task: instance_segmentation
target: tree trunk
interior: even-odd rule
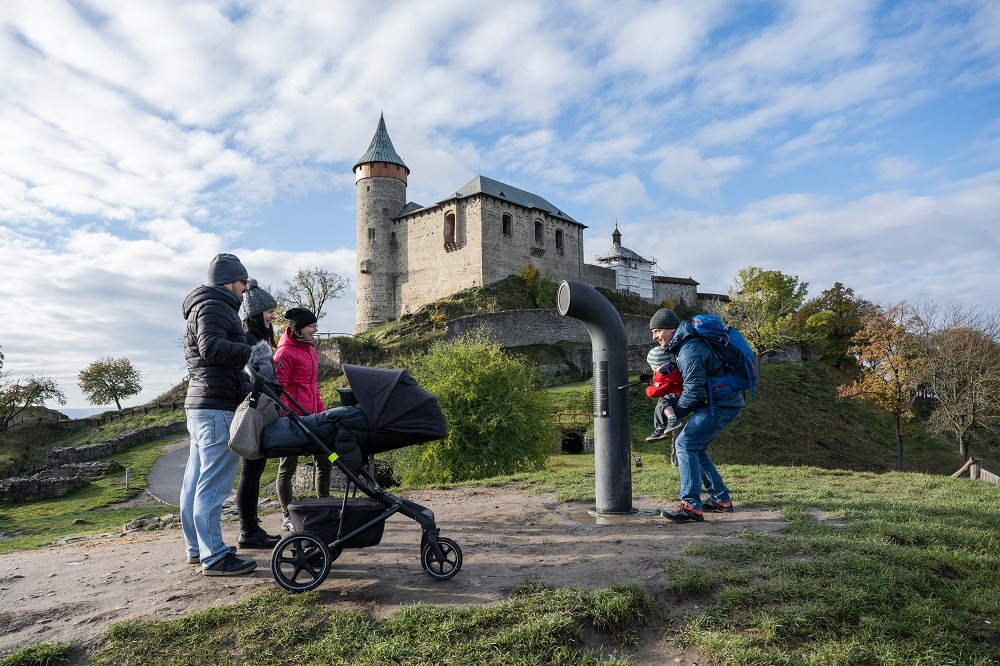
[[[895,417],[895,428],[897,451],[896,455],[895,470],[900,472],[903,471],[903,451],[901,433],[900,415],[899,417],[898,413]]]
[[[118,411],[122,411],[120,410],[122,409],[118,398],[114,396],[114,400]]]

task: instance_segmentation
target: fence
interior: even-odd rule
[[[970,479],[977,479],[995,485],[1000,485],[1000,476],[982,468],[982,463],[981,459],[975,458],[970,458],[962,467],[951,476],[954,478],[958,478],[968,471]]]
[[[183,402],[173,402],[171,403],[149,404],[125,409],[118,411],[111,411],[101,414],[79,419],[57,418],[50,416],[22,420],[18,425],[36,425],[44,423],[49,423],[60,426],[93,425],[101,425],[125,419],[138,414],[145,414],[158,411],[183,409]]]

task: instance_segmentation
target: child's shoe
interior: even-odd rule
[[[669,416],[666,423],[665,432],[670,432],[674,431],[683,427],[683,423],[675,416]]]

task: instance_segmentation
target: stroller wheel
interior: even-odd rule
[[[307,532],[299,532],[284,538],[275,547],[272,553],[271,568],[273,576],[280,586],[292,592],[304,592],[318,587],[325,579],[329,573],[333,559],[325,542],[315,534]]]
[[[430,543],[424,543],[421,560],[423,568],[431,577],[437,580],[448,580],[458,573],[462,565],[462,551],[456,542],[447,538],[438,538],[437,543],[440,547],[444,557],[439,560],[434,554]]]

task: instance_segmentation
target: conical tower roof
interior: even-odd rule
[[[380,114],[379,124],[366,153],[355,163],[354,168],[366,163],[379,162],[401,165],[405,170],[408,175],[410,171],[402,159],[396,152],[387,132],[384,120],[384,114]]]

